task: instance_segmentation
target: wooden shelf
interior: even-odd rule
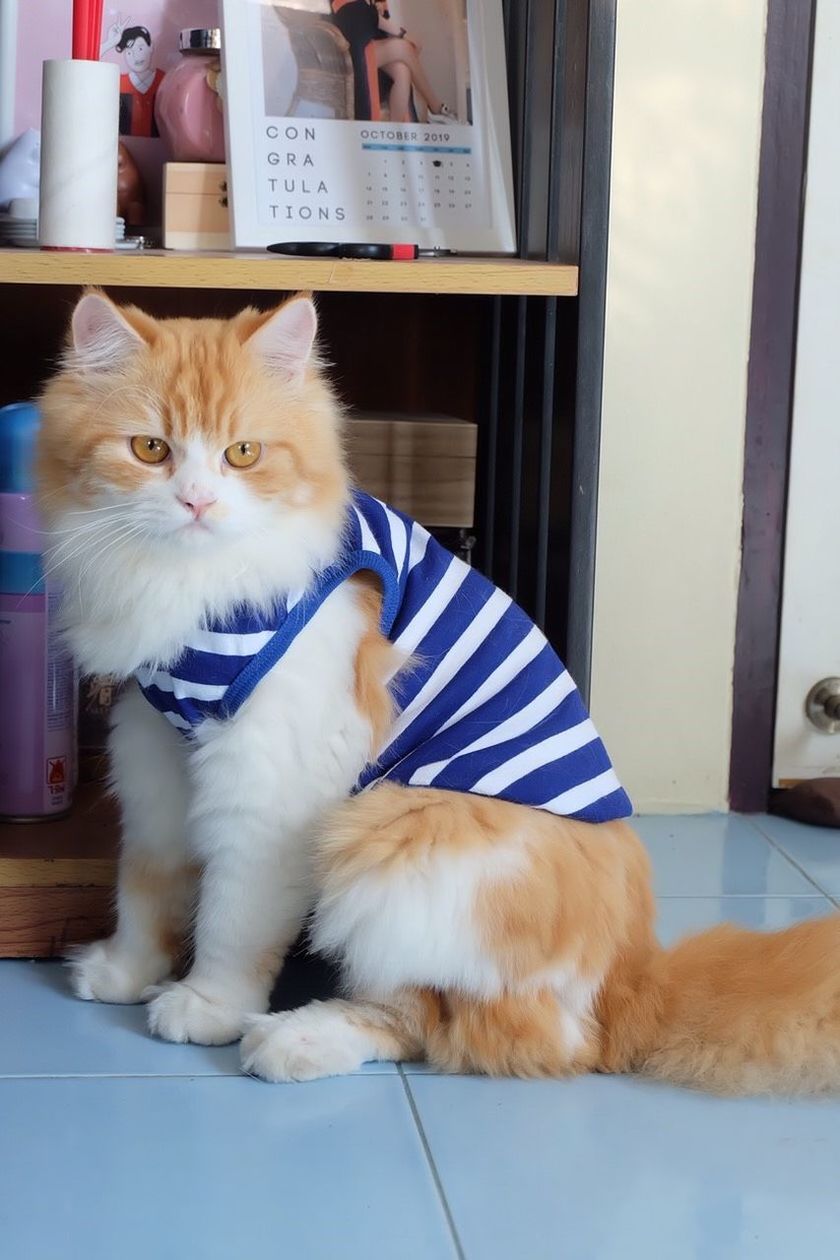
[[[84,786],[78,790],[72,813],[66,818],[50,822],[21,824],[0,823],[0,957],[46,957],[60,955],[69,947],[105,933],[111,916],[112,891],[116,880],[117,811],[98,786]]]
[[[506,295],[571,297],[578,293],[578,267],[509,258],[444,258],[390,263],[362,260],[295,259],[278,258],[267,254],[154,251],[93,254],[57,253],[0,248],[0,283],[80,286],[85,284],[119,287],[167,287],[278,291],[379,292],[427,294]]]

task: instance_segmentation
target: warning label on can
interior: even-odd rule
[[[63,756],[47,759],[47,768],[46,777],[47,785],[51,788],[57,788],[62,790],[66,787],[67,781],[67,758]]]

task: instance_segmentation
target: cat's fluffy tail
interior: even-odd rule
[[[602,1068],[614,1071],[636,1071],[676,1083],[723,1093],[840,1092],[840,915],[800,923],[781,932],[757,933],[729,925],[720,925],[649,957],[643,964],[616,966],[601,995],[599,1015],[603,1037]]]

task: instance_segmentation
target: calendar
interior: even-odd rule
[[[466,253],[513,253],[516,247],[501,0],[223,0],[224,74],[233,232],[237,247],[251,248],[289,241],[405,243]]]
[[[472,155],[447,152],[448,133],[440,136],[441,146],[436,152],[434,136],[412,155],[400,151],[397,160],[389,152],[373,151],[368,154],[364,169],[365,187],[364,215],[366,224],[411,229],[455,228],[476,209]]]

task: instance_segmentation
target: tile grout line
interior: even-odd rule
[[[406,1098],[427,1162],[451,1236],[458,1260],[467,1260],[461,1243],[452,1212],[428,1140],[417,1106],[401,1063],[396,1063],[397,1071],[403,1086]]]
[[[840,899],[823,888],[811,874],[778,842],[762,829],[758,823],[750,818],[746,820],[755,828],[758,833],[773,849],[779,853],[823,896],[829,900],[836,907],[840,907]]]
[[[181,1080],[189,1081],[228,1080],[242,1079],[242,1073],[221,1074],[217,1073],[117,1073],[87,1072],[59,1073],[0,1073],[0,1083],[7,1081],[36,1080],[41,1081],[58,1080],[62,1081],[71,1080]]]
[[[57,1073],[53,1072],[29,1073],[5,1073],[0,1070],[0,1083],[6,1081],[37,1080],[41,1081],[58,1080],[163,1080],[207,1081],[214,1080],[259,1080],[244,1072],[218,1073],[185,1072],[181,1073],[140,1072],[130,1073],[82,1072]],[[364,1079],[393,1079],[397,1072],[354,1072],[347,1074],[347,1080]]]
[[[736,893],[726,892],[704,893],[684,893],[670,894],[656,893],[656,901],[680,900],[711,900],[715,901],[728,900],[746,900],[787,901],[801,899],[812,899],[817,896],[834,901],[834,897],[815,884],[813,890],[794,893]],[[802,873],[807,878],[809,878],[803,870]],[[787,853],[781,855],[787,858]]]

